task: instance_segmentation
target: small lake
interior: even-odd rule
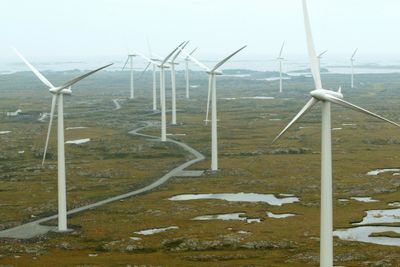
[[[202,200],[207,199],[213,199],[224,200],[232,202],[260,202],[267,203],[270,205],[280,206],[284,204],[289,204],[299,202],[299,198],[293,196],[287,197],[283,197],[279,198],[272,194],[243,193],[222,193],[220,194],[186,194],[174,196],[168,199],[174,201]]]
[[[379,202],[379,200],[372,199],[372,197],[351,197],[352,200],[355,200],[361,202],[373,203],[374,202]]]
[[[82,144],[86,143],[90,141],[90,138],[85,138],[87,139],[80,139],[68,141],[65,142],[65,144]]]
[[[134,232],[135,234],[144,235],[151,235],[163,232],[170,230],[179,229],[179,227],[177,226],[169,226],[171,227],[160,228],[156,228],[148,229],[136,232]]]
[[[267,212],[267,217],[272,218],[278,219],[282,219],[290,217],[296,216],[296,214],[289,213],[275,214],[271,212]]]
[[[389,209],[385,210],[372,210],[366,211],[367,214],[360,223],[353,223],[353,225],[358,225],[377,224],[396,223],[400,223],[400,209]]]
[[[373,170],[368,172],[367,175],[371,176],[375,176],[381,174],[381,173],[392,172],[400,172],[400,169],[396,168],[388,168],[386,169],[379,169]]]
[[[376,233],[394,232],[400,235],[400,227],[380,226],[361,226],[359,227],[338,230],[333,232],[333,235],[343,240],[350,241],[355,241],[376,244],[381,245],[400,246],[400,238],[386,237],[374,237],[369,235]]]

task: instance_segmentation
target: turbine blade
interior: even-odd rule
[[[144,59],[146,61],[152,64],[157,65],[157,62],[154,61],[149,58],[143,54],[139,52],[135,51],[134,53],[138,55]]]
[[[351,60],[353,60],[358,50],[358,49],[357,47],[351,57]]]
[[[290,127],[304,115],[318,102],[318,100],[314,98],[311,98],[300,111],[290,122],[278,135],[272,142],[273,143],[275,143]]]
[[[209,75],[209,81],[208,88],[207,105],[206,114],[205,125],[207,125],[207,124],[209,120],[208,121],[210,106],[210,102],[211,88],[213,83],[212,76],[214,75],[210,74]]]
[[[198,48],[197,47],[193,49],[189,54],[190,55],[192,55]]]
[[[44,152],[42,162],[42,167],[44,164],[46,155],[48,146],[49,139],[51,131],[52,123],[54,115],[55,107],[57,100],[57,95],[55,94],[53,94],[52,98],[51,107],[49,123],[47,134],[47,135]]]
[[[137,80],[141,79],[141,78],[147,70],[151,64],[151,62],[149,62],[145,68],[141,73],[137,79]]]
[[[26,58],[15,48],[12,49],[15,51],[15,52],[30,69],[37,77],[38,79],[44,83],[44,84],[50,88],[54,88],[54,85],[45,77],[32,65],[28,62]]]
[[[231,58],[242,50],[248,46],[246,45],[242,47],[224,59],[215,65],[213,69],[211,69],[211,72],[214,72],[215,71],[225,63]]]
[[[161,65],[161,66],[165,64],[172,55],[186,42],[182,42],[179,46],[174,49],[167,57],[166,56],[160,65]]]
[[[365,114],[372,116],[379,119],[387,122],[396,126],[400,127],[400,125],[392,121],[374,113],[353,104],[344,100],[330,95],[326,95],[329,101],[342,106],[346,107]]]
[[[178,49],[178,50],[173,57],[171,61],[171,62],[175,62],[176,59],[182,51],[183,48],[184,49],[186,47],[189,42],[188,40],[187,42],[186,42],[180,47],[181,49]]]
[[[278,58],[281,58],[283,50],[285,43],[284,41],[282,44]]]
[[[63,85],[58,88],[57,87],[57,92],[59,92],[63,89],[70,87],[81,80],[99,71],[112,65],[114,64],[112,63],[110,64],[109,64],[94,70],[87,73],[69,81]]]
[[[182,53],[186,55],[187,57],[188,58],[201,68],[205,70],[206,72],[210,72],[211,70],[211,69],[202,63],[200,62],[195,58],[191,55],[186,52],[186,51],[182,49]]]
[[[320,74],[319,63],[316,55],[311,28],[307,6],[306,0],[303,0],[303,4],[304,22],[307,40],[307,45],[309,57],[311,71],[313,76],[316,89],[322,89],[322,84]]]
[[[128,55],[126,62],[125,60],[125,64],[123,65],[122,72],[124,70],[130,58]]]
[[[326,50],[324,51],[317,56],[318,58],[322,58],[322,56],[329,50]]]

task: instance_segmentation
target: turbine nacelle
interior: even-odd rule
[[[62,88],[56,87],[54,88],[50,88],[49,91],[50,93],[55,94],[72,95],[72,91],[70,87],[68,88]]]
[[[213,71],[206,71],[207,74],[214,75],[223,75],[222,71],[215,70]]]
[[[325,101],[330,101],[331,98],[328,96],[332,96],[341,99],[343,99],[343,95],[341,92],[337,92],[329,90],[323,89],[317,89],[312,91],[311,90],[310,94],[312,97],[318,100]]]

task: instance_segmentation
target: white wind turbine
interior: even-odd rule
[[[285,42],[283,42],[281,47],[279,55],[277,59],[279,61],[280,75],[280,88],[279,92],[282,93],[283,89],[282,82],[282,63],[284,60],[284,58],[282,56],[283,49],[285,44]]]
[[[324,51],[317,56],[318,60],[318,65],[320,69],[321,67],[321,63],[320,65],[321,61],[321,60],[323,56],[328,50],[326,50]]]
[[[310,92],[311,98],[307,103],[285,128],[279,134],[273,141],[274,142],[279,138],[298,120],[314,106],[317,102],[321,102],[322,106],[321,141],[321,213],[320,217],[321,221],[320,232],[320,267],[333,267],[333,233],[332,218],[333,214],[332,205],[332,168],[331,135],[331,103],[333,103],[367,114],[400,127],[398,124],[369,111],[343,100],[343,96],[340,90],[336,92],[329,90],[323,89],[321,81],[319,65],[314,46],[309,18],[307,8],[306,0],[303,0],[304,21],[307,40],[307,44],[310,63],[316,89]]]
[[[170,61],[171,69],[171,78],[172,98],[172,119],[171,123],[172,125],[176,125],[177,124],[176,119],[176,74],[175,65],[176,65],[180,64],[176,62],[177,57],[178,57],[182,50],[189,42],[188,40],[187,42],[183,44],[180,48],[175,54]]]
[[[158,66],[160,70],[160,87],[161,117],[161,141],[164,142],[166,141],[166,106],[165,85],[165,69],[168,68],[167,63],[169,59],[185,42],[182,42],[179,46],[172,51],[168,56],[166,56]]]
[[[239,49],[230,55],[219,62],[211,69],[203,64],[187,53],[185,52],[183,53],[187,56],[199,66],[205,70],[209,76],[208,91],[207,107],[206,116],[206,122],[207,124],[209,111],[210,95],[211,97],[211,141],[211,171],[218,171],[218,155],[217,122],[217,107],[216,84],[216,75],[222,75],[222,72],[217,70],[231,58],[242,50],[248,46],[244,46]]]
[[[136,54],[128,54],[127,59],[122,69],[123,71],[129,62],[130,62],[130,90],[131,88],[130,95],[130,99],[134,99],[134,80],[133,73],[134,75],[133,62],[133,58],[137,56]]]
[[[153,54],[150,43],[149,39],[147,37],[147,41],[149,56],[150,57],[144,60],[150,59],[150,60],[146,68],[147,69],[151,63],[152,67],[153,83],[153,111],[156,111],[157,109],[157,84],[156,67],[158,66],[157,62],[160,62],[160,58],[159,58]]]
[[[187,55],[184,60],[185,60],[185,71],[186,87],[186,98],[189,99],[190,97],[190,89],[189,72],[189,63],[190,59]],[[198,49],[196,48],[189,53],[189,55],[193,55],[193,53]]]
[[[350,59],[351,63],[351,88],[354,88],[354,66],[355,56],[358,50],[358,48],[356,49],[355,50]]]
[[[37,77],[41,81],[47,86],[49,87],[49,91],[52,95],[50,118],[45,147],[43,156],[42,165],[44,164],[47,150],[56,103],[58,104],[57,120],[58,124],[57,133],[57,148],[58,154],[57,158],[58,162],[58,231],[62,232],[67,231],[67,215],[66,192],[65,156],[64,147],[64,122],[63,95],[72,95],[71,86],[83,79],[113,64],[110,64],[89,72],[76,78],[71,80],[60,86],[55,86],[46,78],[33,66],[14,48],[16,53]]]

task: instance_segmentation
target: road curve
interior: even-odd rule
[[[123,199],[138,195],[152,190],[167,182],[171,178],[180,174],[185,169],[198,162],[203,160],[205,157],[201,153],[182,142],[174,140],[168,138],[167,141],[175,144],[181,147],[195,157],[173,169],[151,184],[139,189],[126,193],[105,199],[91,204],[70,210],[66,213],[69,215],[75,214],[81,212]],[[53,226],[45,226],[40,224],[57,218],[59,215],[53,215],[48,217],[43,218],[12,228],[0,231],[0,238],[28,239],[45,234],[50,231],[58,229]],[[156,141],[161,141],[159,137],[138,133],[142,130],[148,127],[152,127],[154,125],[150,122],[145,122],[146,125],[128,132],[132,135],[150,138]]]

